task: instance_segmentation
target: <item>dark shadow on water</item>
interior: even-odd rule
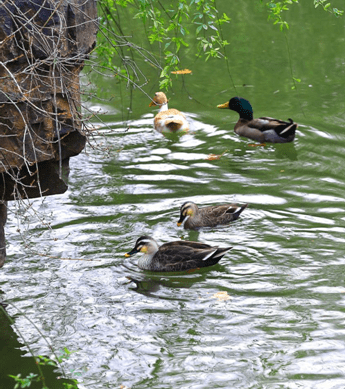
[[[298,160],[298,154],[296,148],[295,142],[285,143],[274,143],[276,144],[270,143],[262,144],[254,142],[249,140],[247,143],[240,144],[236,143],[236,148],[232,152],[232,157],[244,157],[248,155],[248,153],[253,152],[256,150],[261,151],[263,148],[266,151],[271,152],[273,151],[276,159],[287,159],[293,161]]]
[[[24,344],[18,341],[17,335],[12,328],[9,317],[4,313],[5,304],[1,304],[0,311],[0,389],[11,389],[15,387],[15,380],[8,375],[18,376],[16,375],[21,374],[21,378],[25,378],[31,373],[40,375],[36,363],[35,358],[31,356],[26,356],[27,352],[22,350]],[[57,389],[65,389],[64,383],[67,384],[72,384],[71,380],[60,378],[61,374],[58,373],[55,366],[41,366],[47,387]],[[30,389],[42,389],[43,385],[42,382],[32,382]]]
[[[187,230],[182,227],[179,236],[181,240],[192,241],[198,242],[199,240],[200,231],[198,230]]]
[[[215,264],[215,266],[199,269],[195,269],[182,272],[159,273],[147,272],[133,276],[127,276],[127,277],[131,284],[130,289],[144,295],[159,298],[169,299],[169,294],[159,294],[160,289],[189,289],[196,283],[204,282],[207,278],[207,273],[220,266]]]

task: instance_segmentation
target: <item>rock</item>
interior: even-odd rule
[[[97,12],[95,0],[8,0],[0,3],[0,77],[1,81],[0,100],[0,201],[4,201],[63,193],[67,188],[67,180],[69,169],[69,158],[81,152],[85,145],[86,137],[83,132],[80,111],[80,96],[79,75],[90,52],[95,45],[97,29]],[[0,229],[4,224],[4,215],[0,210]],[[2,244],[0,231],[0,251]]]

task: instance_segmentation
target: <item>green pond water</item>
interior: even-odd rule
[[[113,79],[99,76],[91,79],[103,100],[92,100],[85,103],[90,110],[104,112],[98,131],[84,153],[72,159],[69,189],[65,194],[38,200],[24,213],[12,202],[7,227],[8,259],[0,274],[0,291],[17,328],[35,355],[52,355],[47,342],[57,351],[66,347],[74,353],[63,364],[65,370],[78,380],[80,389],[118,388],[122,385],[132,389],[203,388],[345,388],[345,191],[344,185],[345,111],[345,41],[344,18],[338,19],[306,2],[292,6],[286,17],[291,27],[286,36],[268,21],[266,9],[253,1],[218,1],[219,10],[228,12],[232,22],[223,27],[224,37],[231,43],[227,48],[229,72],[225,61],[197,59],[191,46],[182,60],[181,67],[191,69],[193,73],[176,79],[168,95],[170,106],[184,111],[192,124],[192,132],[177,139],[169,139],[153,130],[153,118],[157,110],[148,107],[150,100],[136,88],[132,96]],[[181,239],[234,247],[216,266],[187,274],[154,274],[137,269],[135,256],[129,260],[124,257],[140,235],[152,235],[160,243]],[[260,146],[235,134],[233,128],[239,116],[231,110],[218,110],[216,106],[237,95],[247,98],[253,105],[254,115],[293,119],[300,124],[294,143]],[[180,206],[187,199],[204,206],[227,202],[250,203],[239,220],[226,227],[188,232],[176,226]],[[150,82],[142,88],[151,97],[158,89],[159,71],[142,60],[141,66]],[[9,373],[25,371],[17,354],[12,353],[3,363]],[[22,354],[29,355],[18,332],[14,328]],[[292,90],[291,70],[302,81]],[[220,160],[208,160],[208,155],[224,153]],[[138,36],[128,23],[126,34]],[[5,382],[6,369],[2,369],[0,382]],[[28,317],[40,329],[41,334],[28,321]],[[11,380],[0,388],[11,388]],[[44,227],[43,222],[51,224],[51,229]]]

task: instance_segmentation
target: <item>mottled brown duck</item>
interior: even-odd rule
[[[183,203],[180,209],[180,217],[177,223],[178,226],[181,226],[184,221],[184,229],[190,229],[195,230],[204,227],[215,227],[219,225],[224,225],[228,224],[233,221],[238,219],[243,210],[249,205],[247,204],[240,206],[236,204],[227,204],[210,206],[199,208],[193,201],[188,201]]]
[[[221,248],[217,246],[212,246],[198,242],[184,241],[174,241],[158,246],[157,242],[151,236],[141,236],[137,240],[133,249],[124,256],[129,257],[139,252],[145,254],[138,259],[138,267],[144,270],[159,272],[167,272],[182,271],[211,266],[217,264],[220,260],[232,247]]]

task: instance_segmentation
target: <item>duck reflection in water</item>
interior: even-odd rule
[[[174,273],[168,273],[163,275],[159,274],[154,275],[138,274],[134,276],[127,276],[126,278],[136,286],[130,288],[130,289],[147,296],[153,296],[157,297],[157,292],[163,288],[170,289],[179,288],[188,289],[192,287],[196,282],[203,282],[206,278],[207,268],[202,269],[196,269],[192,271],[179,272],[178,274]],[[163,296],[166,296],[165,292]]]

